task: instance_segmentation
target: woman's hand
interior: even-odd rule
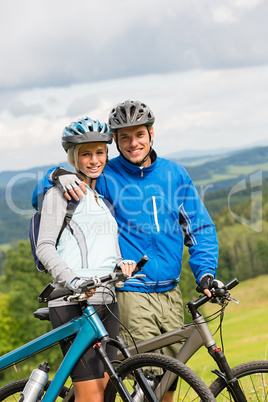
[[[93,289],[89,290],[85,292],[86,298],[87,299],[91,297],[96,293],[96,289]]]
[[[82,286],[87,279],[75,278],[70,282],[69,287],[69,289],[76,293],[80,293],[82,289],[79,287]],[[91,297],[96,293],[96,289],[91,289],[84,292],[86,299],[87,299]]]

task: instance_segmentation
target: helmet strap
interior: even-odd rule
[[[83,176],[89,180],[89,184],[91,184],[92,180],[96,180],[94,179],[93,179],[84,173],[84,172],[80,170],[76,171],[81,174],[83,175],[81,176]]]

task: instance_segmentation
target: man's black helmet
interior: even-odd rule
[[[151,126],[154,124],[155,118],[153,113],[147,105],[139,101],[127,100],[121,103],[120,103],[110,112],[109,117],[108,124],[112,132],[114,132],[120,128],[125,127],[141,125]]]

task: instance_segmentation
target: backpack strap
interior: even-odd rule
[[[59,233],[56,243],[56,247],[57,247],[59,240],[65,228],[68,226],[72,234],[73,234],[73,231],[70,225],[70,222],[75,211],[79,203],[79,199],[77,202],[73,197],[72,199],[68,201],[65,218],[64,219],[63,224]]]
[[[113,217],[115,217],[115,210],[113,204],[104,197],[102,199],[104,203],[109,210]]]

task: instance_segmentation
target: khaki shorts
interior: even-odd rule
[[[184,321],[183,304],[180,290],[178,285],[169,291],[159,293],[121,292],[117,292],[117,298],[119,310],[119,316],[121,321],[127,328],[134,339],[136,344],[166,332],[173,330],[182,326]],[[179,342],[172,345],[167,346],[155,351],[173,357],[175,357],[183,345]],[[134,344],[128,332],[120,325],[120,334],[129,346]]]

